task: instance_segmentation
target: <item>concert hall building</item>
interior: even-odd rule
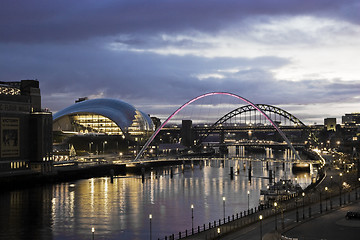
[[[100,154],[117,153],[130,154],[134,155],[138,150],[139,146],[144,143],[154,131],[154,126],[150,117],[130,104],[120,100],[114,99],[92,99],[82,98],[72,105],[54,114],[53,120],[54,146],[62,146],[69,149],[73,147],[77,154],[88,153],[99,155]]]

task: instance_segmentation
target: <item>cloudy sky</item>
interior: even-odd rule
[[[339,119],[345,113],[360,112],[360,0],[354,0],[186,0],[30,0],[2,0],[0,4],[0,81],[17,81],[23,79],[38,79],[41,86],[43,105],[55,112],[74,103],[77,98],[87,96],[91,98],[106,97],[124,100],[152,115],[169,115],[186,101],[203,93],[214,91],[226,91],[240,95],[255,103],[265,103],[278,106],[294,114],[306,123],[322,122],[324,117],[335,117]]]

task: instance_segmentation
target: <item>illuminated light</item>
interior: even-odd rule
[[[152,214],[149,214],[149,219],[152,219]]]
[[[223,197],[223,201],[227,200],[225,199],[227,198]]]
[[[217,233],[220,234],[220,228],[217,228]]]
[[[302,194],[303,198],[305,195],[304,191]]]
[[[263,216],[261,215],[259,215],[259,219],[262,220],[263,218]]]
[[[95,228],[93,226],[91,231],[92,231],[93,234],[95,232]]]

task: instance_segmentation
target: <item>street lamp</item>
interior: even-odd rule
[[[249,199],[250,191],[248,189],[247,193],[248,201],[248,215],[250,211],[249,206]]]
[[[91,147],[93,143],[94,142],[90,142],[89,145],[89,153],[91,153]]]
[[[358,188],[360,184],[359,185],[360,181],[360,178],[358,178],[358,183],[356,189],[356,199],[358,199]]]
[[[150,229],[150,240],[152,240],[152,214],[149,214]]]
[[[304,211],[304,205],[305,193],[304,192],[302,193],[303,199],[303,219],[305,219],[305,211],[304,213],[305,209]]]
[[[296,208],[296,222],[300,221],[299,220],[299,216],[298,205],[298,199],[296,196],[295,200]]]
[[[107,141],[104,141],[103,144],[103,154],[105,154],[105,144],[107,144]]]
[[[192,232],[193,230],[194,226],[193,228],[194,216],[194,206],[195,205],[191,204],[192,218]]]
[[[322,192],[320,188],[319,192],[320,198],[320,213],[322,213]]]
[[[340,206],[341,208],[342,202],[342,178],[343,174],[341,172],[339,175],[341,179],[340,180],[339,192],[340,192],[339,196],[339,200]]]
[[[277,231],[277,210],[276,212],[277,208],[276,210],[277,206],[277,202],[274,202],[274,206],[275,216],[275,231]]]
[[[92,227],[92,240],[94,240],[94,237],[95,229],[96,228]]]
[[[259,215],[260,225],[260,240],[262,240],[262,222],[263,216],[261,215]]]
[[[225,224],[225,216],[226,218],[225,211],[225,202],[226,198],[224,196],[223,199],[223,207],[224,221]]]
[[[327,203],[327,195],[328,187],[325,187],[325,195],[326,193],[325,197],[326,209],[325,208],[326,212],[328,210]]]

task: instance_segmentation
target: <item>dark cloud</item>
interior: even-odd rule
[[[299,82],[283,81],[275,79],[271,70],[286,66],[291,62],[287,59],[276,57],[242,58],[206,58],[191,56],[160,55],[148,53],[116,52],[100,48],[96,42],[87,44],[66,46],[40,45],[30,47],[17,44],[0,45],[0,65],[5,70],[1,72],[0,79],[6,81],[35,78],[40,80],[43,99],[43,105],[57,111],[71,104],[79,97],[95,95],[122,99],[135,105],[158,104],[180,105],[188,100],[205,92],[220,91],[233,92],[258,103],[280,104],[289,103],[307,104],[323,102],[347,101],[360,94],[360,85],[358,81],[347,82],[324,80],[307,80]],[[212,74],[215,73],[222,74],[225,78],[219,79],[210,77],[200,80],[196,76],[202,74]],[[218,72],[219,69],[240,69],[236,72]]]
[[[0,42],[65,42],[88,39],[96,37],[113,36],[121,34],[129,34],[140,33],[148,35],[153,35],[157,33],[170,33],[195,30],[202,32],[215,32],[230,24],[234,24],[248,17],[282,15],[310,15],[314,14],[342,18],[359,23],[359,5],[357,0],[305,0],[290,1],[286,0],[269,1],[265,0],[256,1],[240,0],[219,1],[213,0],[205,0],[191,1],[175,0],[171,1],[165,0],[150,1],[144,0],[109,1],[104,0],[100,1],[95,0],[83,1],[64,0],[58,1],[36,0],[29,1],[13,0],[2,0],[0,10]]]
[[[309,79],[295,82],[276,79],[272,71],[292,64],[292,59],[274,56],[252,57],[205,57],[188,54],[178,55],[167,55],[155,54],[153,50],[157,48],[165,49],[173,47],[179,50],[203,50],[216,49],[218,42],[201,40],[202,33],[208,37],[221,37],[221,31],[231,28],[238,30],[238,35],[249,42],[258,41],[292,45],[297,38],[311,46],[314,35],[306,39],[302,32],[290,32],[278,37],[276,31],[264,32],[259,39],[246,36],[255,22],[272,24],[273,17],[284,20],[290,16],[318,16],[332,18],[338,18],[360,24],[358,0],[337,0],[299,1],[279,0],[275,1],[263,0],[258,1],[240,0],[225,1],[205,0],[190,1],[176,0],[141,0],[111,1],[103,0],[81,1],[65,0],[59,1],[37,0],[28,1],[12,0],[2,0],[0,6],[0,81],[15,81],[23,79],[36,79],[40,81],[44,107],[57,111],[72,104],[78,97],[91,96],[118,98],[133,104],[152,114],[167,114],[188,100],[206,92],[223,91],[236,93],[256,103],[281,104],[306,104],[342,101],[350,101],[359,96],[360,86],[359,81],[336,81],[325,79],[321,81]],[[111,43],[120,50],[110,49]],[[177,38],[183,34],[191,37]],[[352,29],[344,29],[351,33]]]

